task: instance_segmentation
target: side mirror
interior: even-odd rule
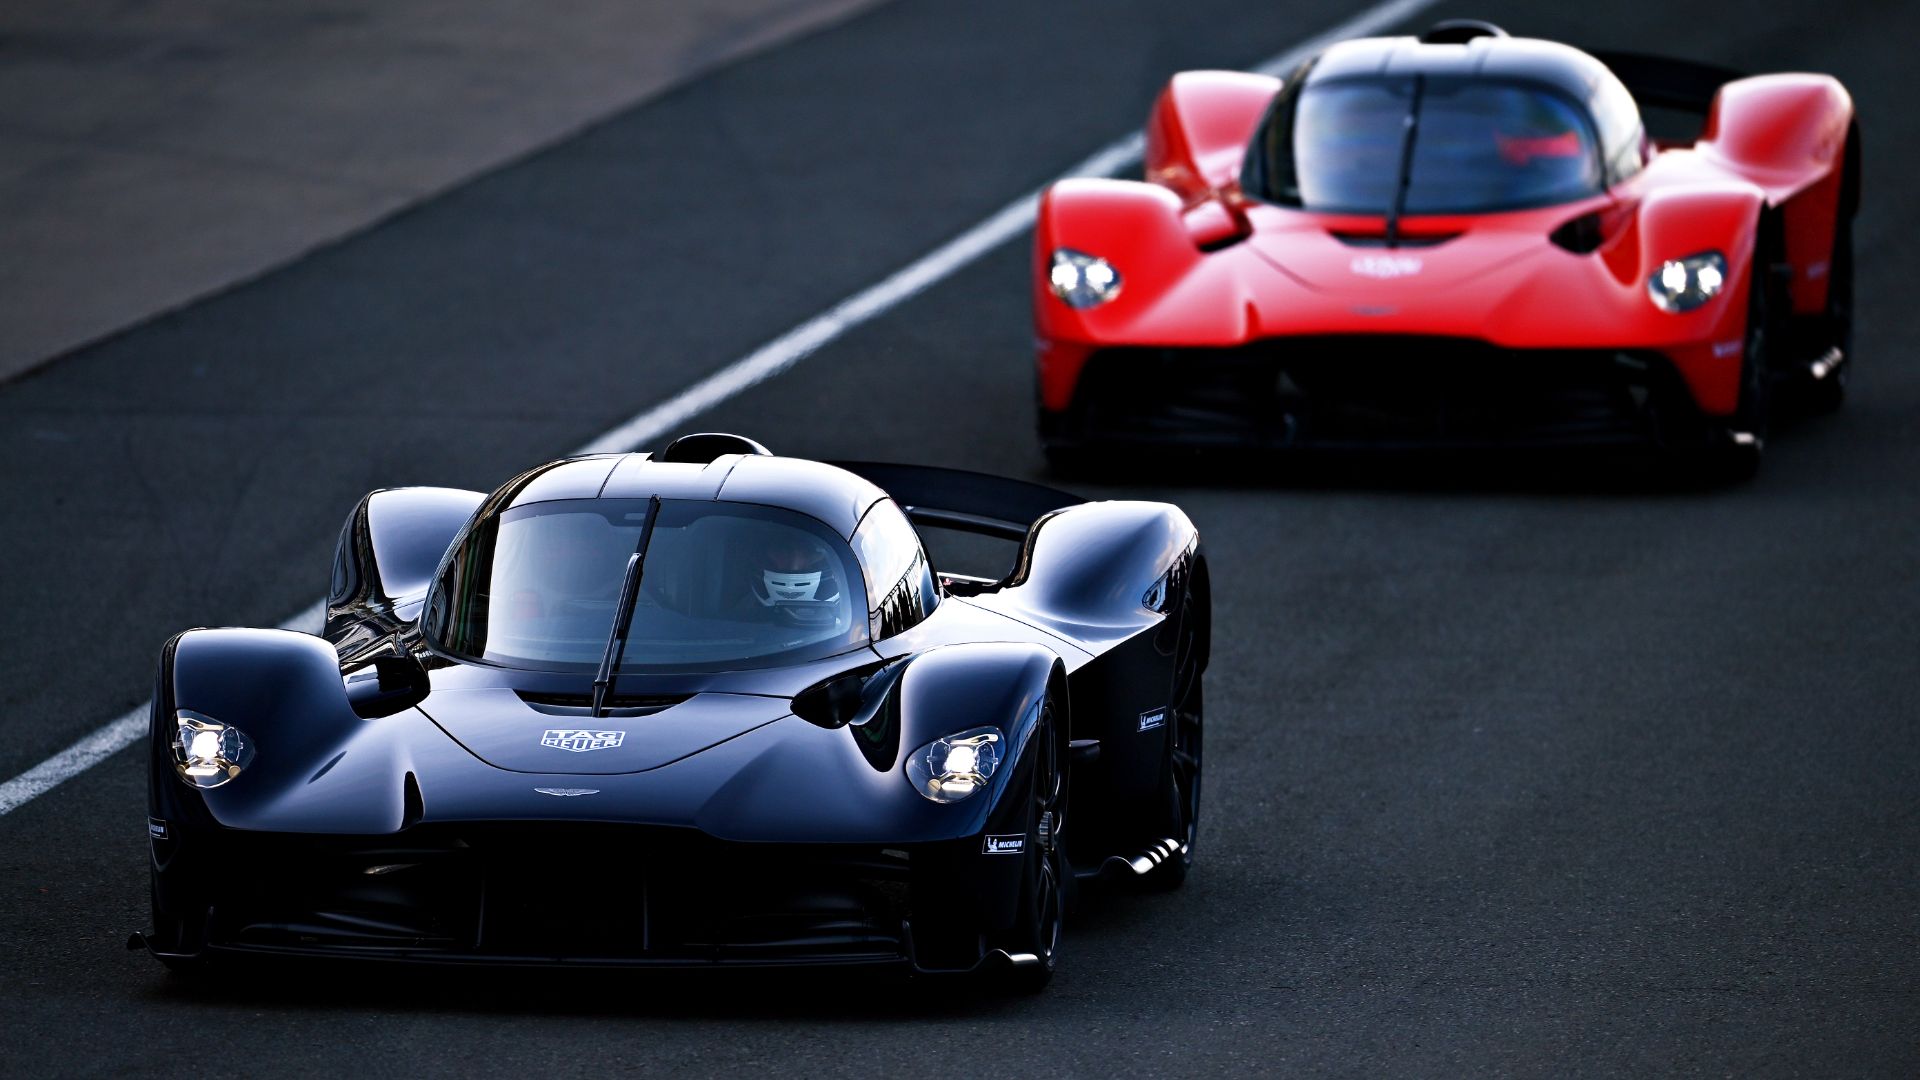
[[[373,719],[394,715],[418,704],[430,694],[431,686],[427,671],[419,661],[410,656],[377,656],[370,664],[347,675],[344,681],[348,700],[355,714],[363,719]]]

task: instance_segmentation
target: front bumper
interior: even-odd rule
[[[1176,444],[1237,449],[1588,446],[1646,445],[1693,437],[1705,421],[1673,363],[1659,352],[1614,350],[1511,350],[1460,339],[1359,336],[1271,339],[1229,348],[1108,348],[1086,355],[1066,409],[1041,409],[1041,437],[1051,446]]]
[[[983,932],[956,951],[946,939],[938,950],[915,945],[912,921],[915,911],[961,907],[969,922],[988,929],[1011,921],[1013,882],[998,880],[1015,867],[981,859],[979,838],[911,846],[737,844],[719,841],[687,829],[572,823],[486,823],[460,826],[424,826],[390,837],[336,837],[220,831],[175,837],[155,844],[154,930],[141,943],[162,959],[182,960],[224,954],[347,958],[437,964],[703,968],[815,965],[907,965],[922,970],[969,970],[999,961]]]

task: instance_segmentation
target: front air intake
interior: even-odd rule
[[[554,716],[593,716],[591,693],[544,693],[521,690],[516,692],[520,699],[537,712]],[[650,715],[664,711],[688,700],[693,695],[638,695],[616,694],[608,697],[603,703],[603,715],[624,717]]]

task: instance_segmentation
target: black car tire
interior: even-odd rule
[[[1690,467],[1685,470],[1693,479],[1708,485],[1734,485],[1750,480],[1757,472],[1763,456],[1771,415],[1771,345],[1773,330],[1771,291],[1765,267],[1772,264],[1762,250],[1756,254],[1750,277],[1749,297],[1738,401],[1735,412],[1724,420],[1707,424],[1704,445],[1690,454]]]
[[[1161,779],[1160,796],[1164,812],[1162,835],[1182,845],[1146,874],[1141,883],[1151,889],[1168,891],[1182,887],[1194,862],[1200,807],[1203,754],[1203,649],[1199,628],[1202,615],[1190,588],[1181,607],[1181,637],[1169,710],[1170,742]]]
[[[1850,217],[1843,216],[1837,221],[1833,253],[1830,261],[1827,304],[1822,319],[1822,341],[1825,346],[1840,350],[1842,362],[1824,378],[1808,380],[1800,400],[1808,414],[1824,414],[1836,411],[1844,404],[1854,357],[1854,284],[1853,223]]]
[[[1028,817],[1029,848],[1019,904],[1020,916],[1005,948],[1008,953],[1029,954],[1038,958],[1037,962],[1008,967],[999,973],[999,981],[1006,991],[1019,994],[1037,993],[1051,981],[1057,962],[1072,870],[1066,859],[1065,836],[1070,781],[1063,741],[1059,738],[1052,697],[1045,700],[1035,734],[1037,754]]]

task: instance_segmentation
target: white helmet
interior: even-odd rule
[[[762,572],[763,595],[760,599],[762,604],[768,606],[780,601],[811,601],[815,599],[823,575],[822,571],[802,572],[790,572],[768,569]]]
[[[831,601],[838,599],[838,591],[828,584],[829,595],[821,595],[828,562],[827,554],[817,546],[803,541],[784,540],[765,549],[760,562],[761,567],[760,586],[755,595],[762,605],[770,607],[781,602]]]

